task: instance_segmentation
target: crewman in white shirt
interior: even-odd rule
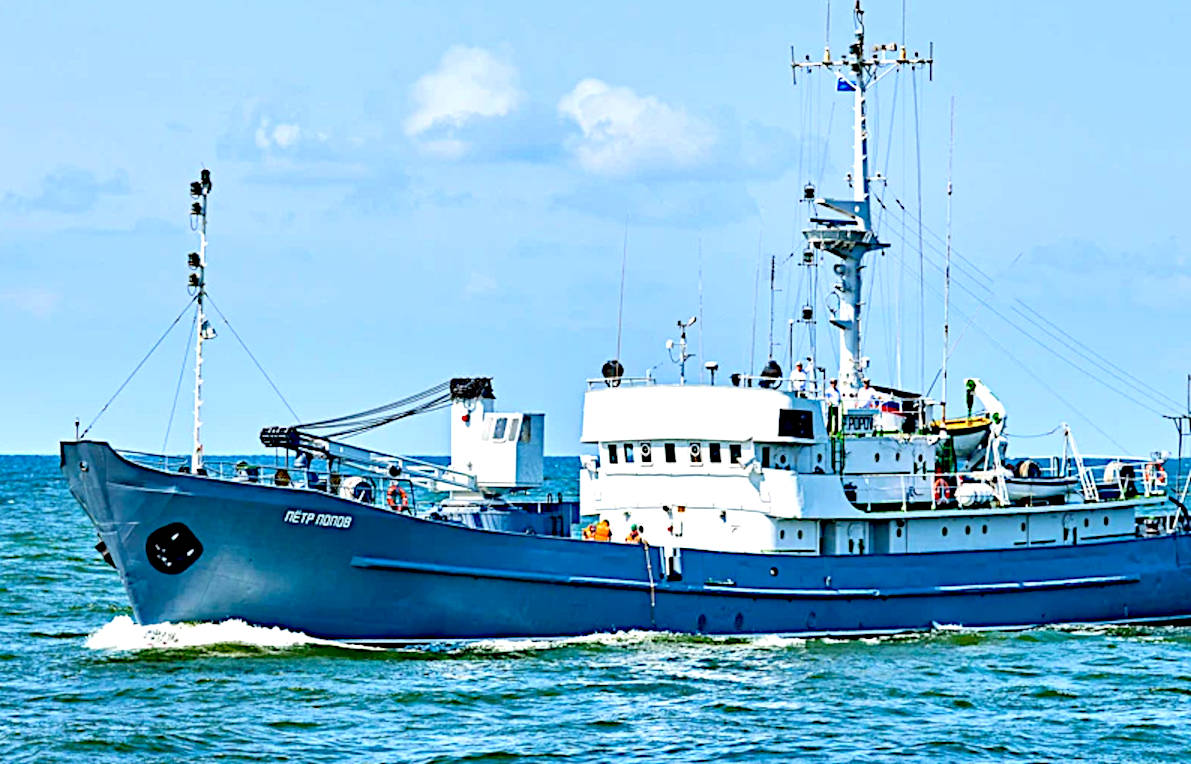
[[[871,387],[871,383],[869,379],[864,379],[862,389],[858,392],[857,401],[858,408],[878,408],[880,404],[878,393]]]
[[[841,394],[838,385],[838,379],[831,379],[829,386],[825,392],[824,398],[828,403],[838,405],[841,401]]]
[[[807,391],[807,375],[804,369],[802,362],[798,362],[795,367],[790,376],[793,389],[796,393],[803,394]]]

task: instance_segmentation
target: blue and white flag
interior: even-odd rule
[[[841,76],[837,80],[837,91],[846,92],[854,92],[856,89],[855,85]]]

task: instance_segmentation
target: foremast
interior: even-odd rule
[[[190,212],[192,229],[196,230],[199,236],[199,251],[189,253],[188,264],[192,271],[187,285],[194,291],[196,306],[193,423],[193,445],[191,457],[191,472],[198,475],[203,468],[203,447],[201,437],[201,430],[203,342],[216,336],[204,312],[206,252],[207,240],[206,234],[208,199],[212,188],[210,170],[202,169],[199,181],[190,183],[190,192],[193,199]]]
[[[933,66],[933,57],[908,56],[905,46],[894,43],[873,45],[871,54],[866,54],[862,4],[857,0],[854,11],[855,31],[848,55],[833,60],[828,46],[821,61],[792,60],[795,79],[799,70],[825,69],[837,73],[837,90],[852,91],[854,102],[853,141],[853,167],[849,178],[853,198],[846,200],[816,197],[813,186],[807,186],[806,196],[817,205],[841,214],[844,218],[811,217],[811,227],[803,232],[809,244],[838,258],[832,269],[836,277],[834,302],[828,306],[832,314],[831,323],[840,331],[839,385],[842,390],[854,391],[860,387],[867,360],[861,355],[862,259],[867,252],[887,247],[873,232],[870,204],[870,188],[873,178],[869,171],[866,94],[886,73],[903,66]]]

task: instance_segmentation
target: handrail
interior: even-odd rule
[[[611,377],[589,378],[585,380],[588,389],[598,388],[601,384],[608,387],[631,386],[640,386],[655,385],[659,382],[654,378],[649,376],[637,377],[622,376],[620,377]]]

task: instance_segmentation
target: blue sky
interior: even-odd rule
[[[677,377],[663,347],[678,318],[696,313],[702,267],[705,354],[728,372],[749,365],[758,254],[798,251],[803,181],[845,194],[851,102],[822,78],[790,86],[789,45],[819,56],[825,37],[825,2],[689,3],[337,3],[215,3],[200,5],[5,4],[0,148],[0,452],[52,452],[79,416],[86,425],[186,301],[187,185],[203,164],[214,171],[208,277],[212,295],[303,418],[329,416],[391,400],[456,375],[492,375],[501,406],[547,411],[549,453],[577,453],[583,383],[615,351],[617,290],[626,219],[629,245],[623,359],[630,372]],[[954,243],[965,259],[955,274],[953,380],[980,375],[1010,409],[1010,430],[1030,435],[1070,420],[1087,452],[1173,448],[1172,427],[1156,416],[1184,398],[1188,362],[1186,293],[1191,271],[1183,222],[1187,106],[1168,85],[1191,13],[1182,2],[1153,2],[1143,14],[1115,3],[955,3],[909,0],[907,36],[913,49],[935,42],[935,79],[917,78],[925,224],[936,237],[944,235],[948,100],[956,98]],[[941,353],[938,254],[926,252],[925,340],[918,319],[916,228],[893,214],[881,222],[890,250],[870,264],[866,346],[876,382],[896,382],[897,284],[902,284],[903,384],[933,378]],[[258,428],[290,418],[222,324],[208,348],[205,431],[208,453],[256,450]],[[160,449],[186,342],[182,326],[172,334],[91,433],[124,447]],[[889,176],[885,195],[915,207],[914,84],[909,74],[883,81],[874,104],[878,167]],[[447,420],[433,415],[373,436],[371,444],[400,452],[445,452]],[[869,3],[870,38],[892,41],[901,37],[901,2]],[[781,270],[777,325],[797,307],[800,274]],[[185,380],[168,448],[188,449],[189,380]],[[850,28],[849,2],[832,2],[832,51],[844,52]],[[1092,358],[1063,331],[1157,389],[1157,395]],[[767,296],[761,293],[755,365],[766,356]],[[1041,348],[981,302],[1047,343]],[[824,331],[819,360],[835,363]]]

